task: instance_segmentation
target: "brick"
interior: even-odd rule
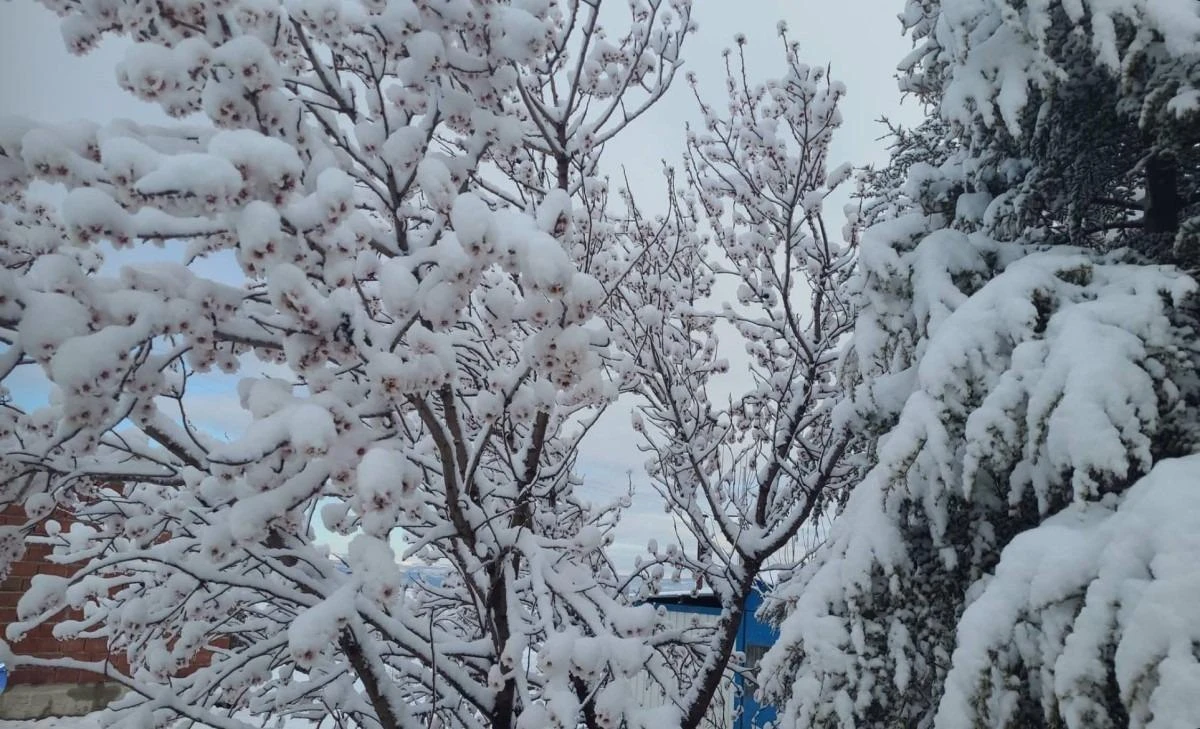
[[[51,669],[39,667],[25,667],[10,674],[10,682],[14,685],[43,685],[55,682],[56,673],[55,669]]]
[[[27,639],[25,642],[28,642],[35,654],[44,657],[53,657],[61,655],[61,651],[58,641],[52,636],[44,634],[40,634]]]
[[[12,564],[10,572],[11,575],[18,577],[29,577],[36,573],[36,565],[30,562],[24,560],[20,560]]]

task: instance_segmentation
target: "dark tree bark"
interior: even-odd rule
[[[1172,156],[1154,155],[1146,164],[1146,191],[1144,201],[1144,223],[1146,232],[1152,234],[1174,235],[1179,229],[1181,206],[1178,190],[1179,171],[1176,161]]]

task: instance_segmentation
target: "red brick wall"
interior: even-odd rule
[[[44,624],[29,632],[20,642],[10,643],[14,653],[48,658],[68,658],[91,662],[102,662],[107,659],[118,671],[128,672],[128,665],[122,652],[110,655],[104,639],[83,639],[79,638],[60,640],[54,637],[51,624]],[[47,559],[50,549],[43,545],[27,545],[26,553],[13,566],[7,579],[0,583],[0,639],[4,639],[4,627],[16,620],[16,608],[18,600],[29,586],[32,575],[45,574],[68,577],[74,574],[75,566],[54,564]],[[9,685],[82,684],[105,683],[105,675],[73,669],[28,667],[10,671]],[[21,506],[0,507],[0,526],[23,525],[28,520]],[[191,665],[183,668],[178,675],[185,676],[200,667],[208,664],[212,656],[201,649]],[[66,529],[70,520],[70,514],[55,512],[52,516]],[[59,614],[65,619],[73,620],[81,617],[78,611],[66,610]],[[225,636],[219,636],[215,641],[216,645],[228,647],[229,641]]]
[[[29,586],[31,577],[38,574],[69,576],[74,572],[74,567],[54,564],[45,558],[50,549],[41,545],[29,545],[23,558],[13,565],[8,578],[0,584],[0,627],[16,621],[17,601]],[[87,661],[103,661],[107,653],[106,641],[95,639],[77,639],[59,640],[52,635],[52,625],[45,624],[30,632],[19,642],[10,644],[14,653],[49,658],[64,657]],[[10,673],[9,685],[70,684],[100,683],[106,681],[102,675],[72,669],[23,667]],[[26,522],[24,510],[18,506],[10,506],[0,510],[0,526],[22,525]],[[80,617],[69,610],[64,616],[73,619]]]

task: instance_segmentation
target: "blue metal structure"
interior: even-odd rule
[[[0,695],[4,692],[7,684],[8,672],[5,664],[0,661]]]
[[[755,589],[748,598],[734,648],[745,655],[747,666],[755,667],[767,649],[777,641],[778,633],[772,626],[757,619],[756,614],[764,599],[762,589]],[[755,687],[748,685],[743,676],[737,675],[734,680],[736,689],[734,726],[729,729],[762,729],[776,719],[776,710],[773,706],[759,703],[754,696]],[[670,612],[693,613],[717,616],[721,612],[717,596],[710,594],[694,595],[668,595],[649,598],[647,602],[661,606]]]

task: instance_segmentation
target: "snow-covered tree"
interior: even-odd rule
[[[844,413],[875,465],[850,496],[820,556],[780,592],[781,641],[763,662],[767,693],[780,703],[785,727],[1183,727],[1200,722],[1198,628],[1189,616],[1200,594],[1197,479],[1195,293],[1187,231],[1195,214],[1195,68],[1200,46],[1200,16],[1194,2],[1004,2],[1000,0],[913,0],[902,17],[917,43],[902,80],[931,106],[931,120],[900,137],[892,169],[877,174],[853,292],[858,312],[845,374],[853,393]]]
[[[680,702],[684,727],[697,727],[729,664],[747,601],[766,568],[785,548],[812,533],[853,473],[847,451],[850,438],[832,416],[840,391],[835,372],[839,352],[853,319],[841,292],[854,264],[853,224],[846,239],[827,229],[822,211],[825,200],[849,175],[849,166],[828,167],[829,144],[841,121],[838,103],[845,91],[823,68],[806,66],[781,26],[787,73],[765,84],[749,83],[741,36],[736,51],[726,53],[728,104],[723,108],[710,106],[698,95],[704,126],[689,131],[684,183],[677,185],[671,215],[637,226],[643,238],[668,237],[668,255],[649,260],[621,292],[632,313],[628,335],[637,353],[638,392],[645,398],[634,414],[634,429],[643,434],[652,480],[696,548],[695,554],[677,544],[651,545],[650,558],[642,566],[652,590],[664,567],[695,577],[697,589],[713,590],[723,608],[719,620],[707,635],[686,645],[692,661],[683,661]],[[748,378],[723,378],[733,347],[744,348]]]
[[[1200,92],[1195,88],[1200,66],[1200,22],[1192,5],[1185,2],[1042,2],[1028,4],[991,0],[910,2],[903,17],[917,44],[905,63],[907,87],[937,106],[943,120],[956,125],[975,156],[997,166],[991,173],[974,175],[976,183],[1008,197],[1009,238],[1019,229],[1047,227],[1056,238],[1080,245],[1094,245],[1099,231],[1122,231],[1126,234],[1106,237],[1162,258],[1173,254],[1192,267],[1200,196],[1195,177]]]
[[[161,128],[124,122],[54,126],[7,120],[0,129],[0,375],[5,383],[45,381],[46,405],[27,407],[25,397],[0,404],[0,503],[22,503],[31,523],[0,535],[0,565],[19,551],[25,534],[54,546],[54,559],[78,566],[73,578],[36,577],[6,635],[13,641],[39,622],[56,622],[56,635],[104,638],[115,654],[112,663],[61,663],[106,674],[129,690],[108,716],[114,726],[158,726],[180,717],[223,729],[246,726],[247,717],[322,718],[344,727],[656,725],[677,721],[677,708],[646,709],[630,702],[629,676],[666,669],[653,647],[655,610],[628,602],[604,551],[622,504],[591,504],[580,495],[574,455],[593,422],[620,393],[639,387],[638,358],[613,331],[629,328],[627,302],[614,294],[634,269],[663,254],[608,214],[607,183],[596,171],[601,148],[664,93],[681,63],[680,47],[691,26],[688,0],[630,1],[625,18],[597,0],[365,0],[52,2],[71,50],[85,52],[107,33],[134,41],[117,73],[124,88],[184,120]],[[237,394],[252,423],[234,438],[217,437],[194,421],[197,379],[212,369],[239,376]],[[423,561],[445,568],[444,578],[412,582],[398,564]],[[342,566],[333,561],[316,528],[352,537]],[[44,519],[55,506],[73,514],[69,529]],[[17,656],[7,661],[14,670],[40,660]]]

